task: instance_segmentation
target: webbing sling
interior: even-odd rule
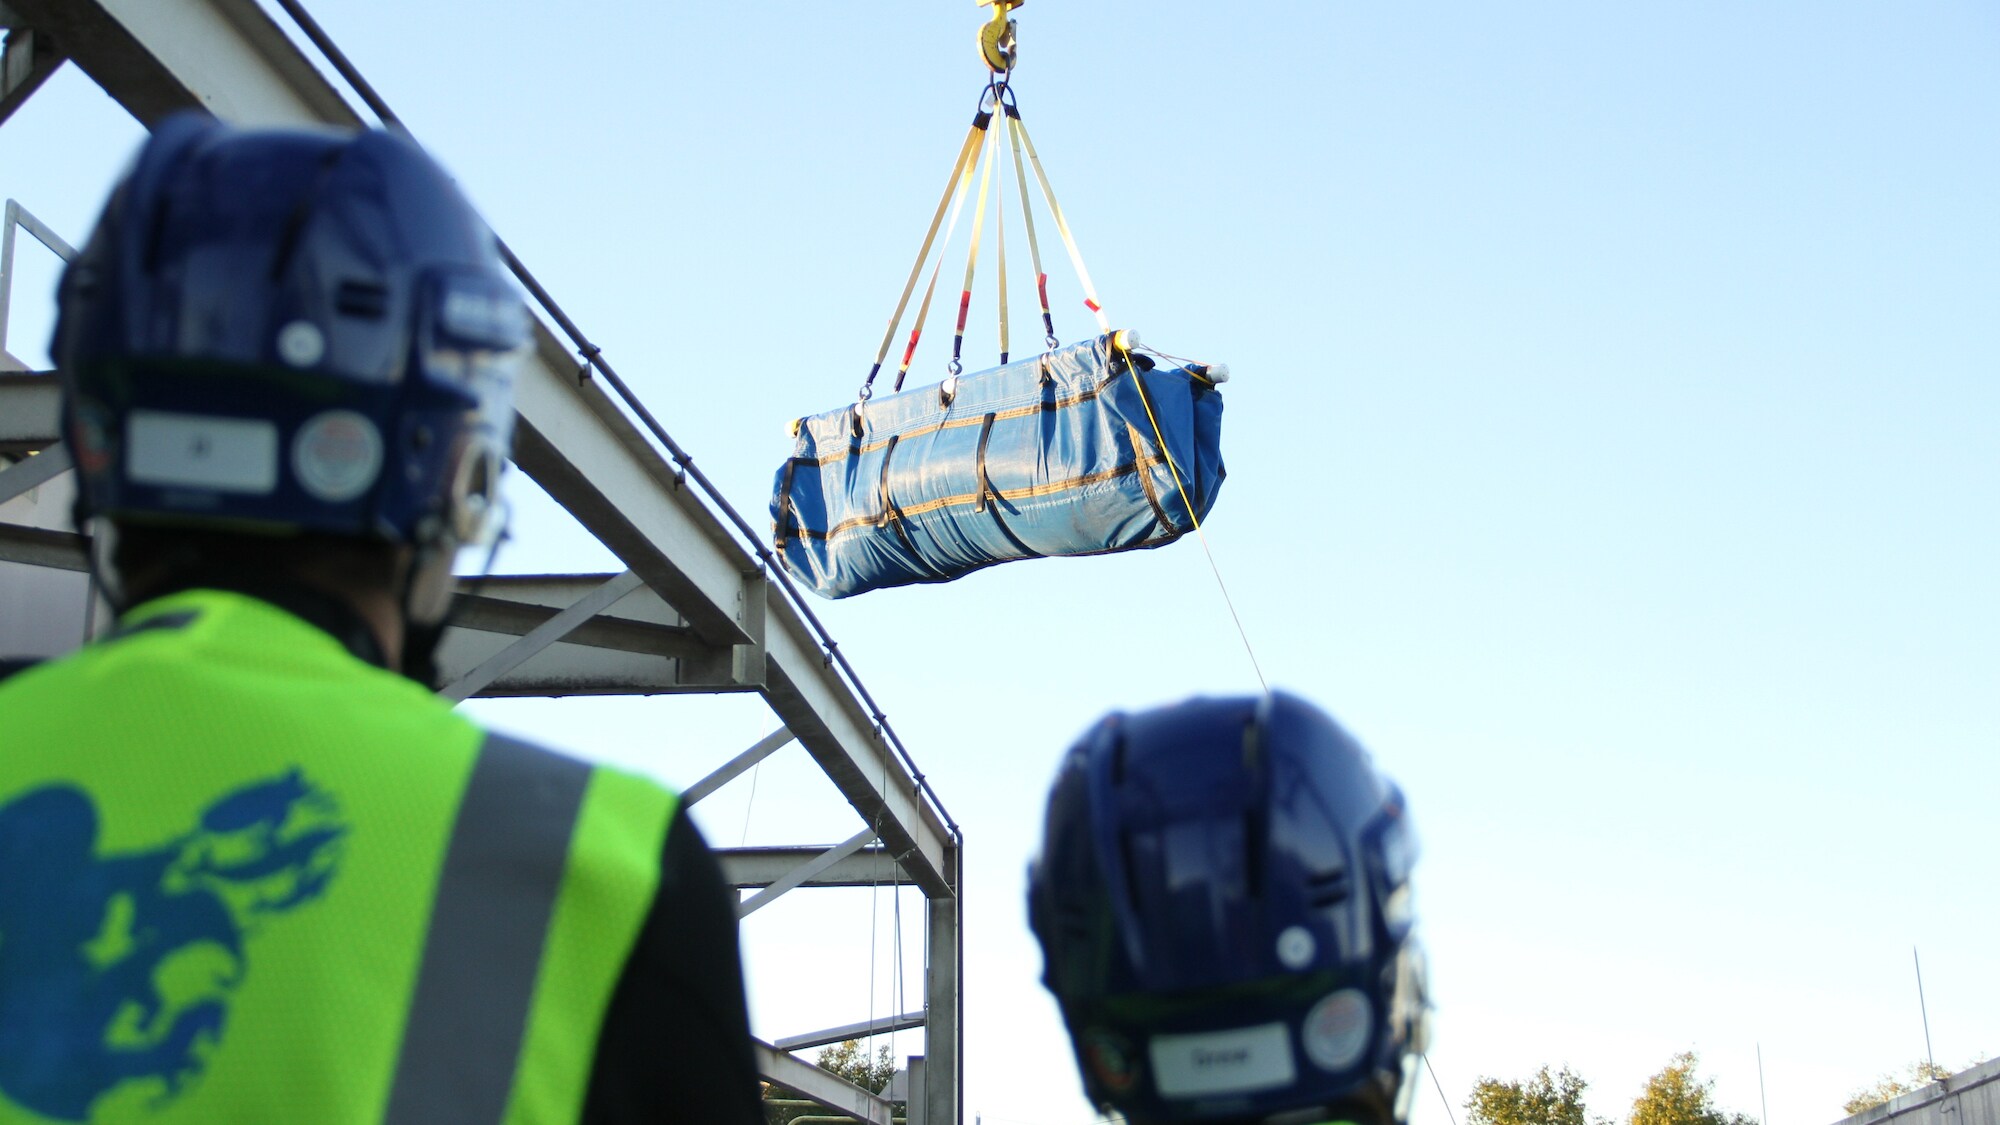
[[[980,185],[969,244],[965,274],[959,303],[949,372],[955,377],[962,369],[962,348],[985,221],[994,166],[997,162],[997,144],[988,143],[980,158]],[[989,140],[997,143],[998,135],[989,132]],[[1004,276],[1000,282],[1004,294]]]
[[[1031,263],[1035,274],[1046,344],[1051,350],[1059,345],[1054,330],[1047,288],[1048,279],[1040,258],[1017,122],[1019,116],[1017,108],[1010,103],[1003,106],[1007,120],[1006,125],[1010,140],[1025,229],[1031,255]]]
[[[886,358],[909,301],[947,211],[960,187],[962,175],[966,173],[968,161],[972,160],[979,144],[984,138],[992,116],[983,110],[977,112],[956,160],[901,297],[891,317],[876,358],[861,389],[860,397],[865,400],[872,392],[872,386]],[[907,371],[908,361],[907,354],[902,368]],[[909,351],[914,351],[914,337]]]
[[[1066,248],[1085,295],[1085,306],[1093,313],[1102,332],[1109,333],[1111,328],[1066,219],[1057,201],[1030,137],[1019,114],[1015,113],[1007,117],[1010,127],[1021,141]]]
[[[512,1088],[550,922],[564,881],[571,839],[591,774],[590,766],[503,736],[488,733],[468,781],[445,856],[384,1125],[492,1125],[502,1119]]]

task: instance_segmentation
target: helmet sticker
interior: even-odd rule
[[[1092,1075],[1109,1091],[1116,1094],[1128,1093],[1136,1083],[1137,1071],[1129,1046],[1122,1037],[1103,1029],[1094,1029],[1084,1033],[1081,1039],[1085,1059]]]
[[[260,495],[275,491],[278,475],[278,430],[269,421],[135,409],[126,417],[127,477],[136,484]]]
[[[1312,964],[1316,954],[1316,943],[1311,933],[1305,927],[1294,925],[1287,928],[1278,935],[1276,951],[1279,960],[1288,970],[1303,970]]]
[[[1306,1017],[1301,1030],[1302,1046],[1314,1064],[1325,1071],[1347,1070],[1363,1057],[1370,1035],[1372,1019],[1369,1001],[1361,991],[1350,988],[1336,991],[1315,1004]]]
[[[1152,1036],[1148,1045],[1158,1094],[1174,1098],[1278,1089],[1292,1085],[1296,1075],[1290,1038],[1284,1023],[1273,1023],[1215,1032]]]
[[[383,443],[376,425],[365,416],[350,410],[329,410],[314,416],[300,428],[292,444],[292,468],[299,483],[311,496],[329,503],[346,502],[359,496],[377,481],[383,458]]]
[[[308,321],[296,320],[285,325],[278,333],[277,346],[280,357],[284,362],[294,367],[303,368],[314,366],[324,357],[326,346],[325,336],[318,327]]]

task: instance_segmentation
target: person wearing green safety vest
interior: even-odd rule
[[[1281,691],[1248,698],[1199,698],[1146,711],[1110,714],[1088,730],[1063,758],[1050,792],[1041,849],[1029,868],[1030,922],[1044,954],[1044,983],[1057,999],[1090,1101],[1138,1125],[1404,1125],[1431,1023],[1426,961],[1416,936],[1410,877],[1418,849],[1403,795],[1348,733],[1313,704]]]
[[[237,1125],[621,1125],[678,1121],[748,1125],[760,1120],[731,893],[673,792],[482,729],[431,692],[456,554],[497,536],[497,486],[510,443],[514,375],[530,338],[528,314],[487,228],[442,170],[409,141],[380,131],[238,130],[191,113],[162,121],[115,189],[85,250],[63,273],[53,346],[64,393],[61,435],[79,473],[78,522],[117,625],[74,655],[0,674],[0,1125]]]

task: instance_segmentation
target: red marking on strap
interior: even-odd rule
[[[914,352],[918,344],[921,329],[913,329],[901,361],[901,369],[905,371],[909,368]]]
[[[963,290],[958,312],[957,327],[958,334],[962,335],[967,321],[971,296],[970,290]]]
[[[1045,272],[1037,276],[1037,286],[1042,309],[1046,313],[1049,309],[1049,301],[1046,287],[1048,276]]]
[[[1088,309],[1094,313],[1101,311],[1101,307],[1097,301],[1090,298],[1086,298],[1085,303]]]

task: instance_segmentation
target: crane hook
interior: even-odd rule
[[[977,6],[992,6],[992,17],[981,28],[978,39],[981,54],[986,64],[994,73],[1004,75],[1012,70],[1017,57],[1015,21],[1009,18],[1011,10],[1022,5],[1026,0],[976,0]]]

